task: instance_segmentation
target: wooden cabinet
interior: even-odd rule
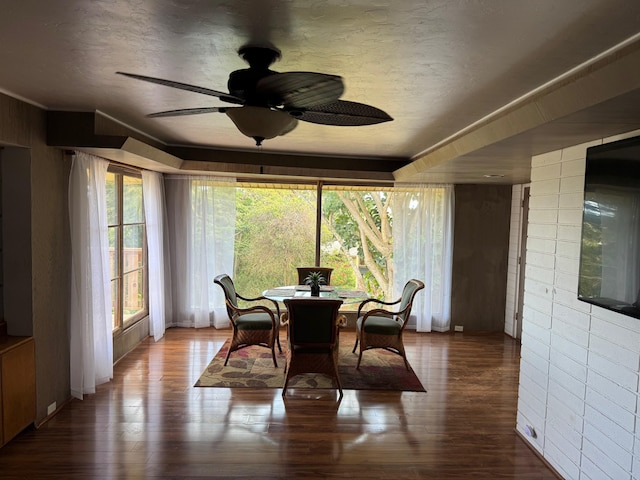
[[[19,337],[5,336],[0,338],[0,446],[4,445],[24,429],[35,421],[36,406],[35,383],[35,351],[33,337]]]

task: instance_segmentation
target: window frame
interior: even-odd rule
[[[117,232],[115,246],[117,255],[116,268],[116,276],[112,278],[110,273],[110,284],[117,280],[116,301],[111,301],[115,306],[112,330],[114,336],[118,335],[134,325],[149,315],[148,294],[148,253],[146,233],[146,219],[144,213],[144,201],[142,197],[142,222],[124,223],[124,176],[142,179],[142,175],[140,171],[111,163],[108,168],[108,173],[115,175],[117,206],[116,213],[117,219],[115,224],[108,223],[108,231],[115,227]],[[124,279],[127,273],[142,271],[142,275],[144,303],[141,310],[124,321],[124,294],[125,284]],[[124,264],[124,232],[126,226],[135,226],[139,224],[142,228],[142,266],[125,271]]]
[[[315,195],[315,244],[311,247],[315,252],[314,265],[328,265],[323,248],[323,231],[326,227],[324,223],[323,210],[326,193],[333,192],[383,192],[390,196],[393,192],[405,190],[390,183],[362,183],[354,184],[347,182],[336,182],[319,180],[306,182],[300,181],[296,182],[266,181],[268,180],[259,181],[248,179],[237,179],[235,187],[249,190],[253,189],[276,190],[290,190],[313,191]],[[384,291],[373,290],[368,293],[377,298],[383,298]],[[359,275],[364,276],[368,271],[363,263],[359,268]],[[238,252],[235,251],[236,258],[234,262],[234,269],[237,269]],[[260,294],[249,289],[250,293]],[[237,272],[234,272],[234,277],[237,277]],[[384,269],[389,266],[385,263]],[[286,278],[284,283],[288,283]],[[366,283],[365,279],[361,280]]]

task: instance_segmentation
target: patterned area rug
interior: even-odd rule
[[[227,366],[223,366],[229,343],[228,339],[204,371],[195,385],[197,387],[254,388],[281,388],[284,383],[284,368],[286,361],[284,350],[286,342],[282,338],[283,354],[277,354],[278,369],[274,367],[269,350],[263,347],[251,346],[232,353]],[[426,392],[413,370],[407,371],[401,356],[379,349],[364,352],[359,371],[355,367],[358,355],[351,352],[354,343],[346,340],[341,342],[339,356],[339,372],[343,390],[385,390]],[[320,374],[306,374],[293,377],[289,383],[289,388],[335,388],[333,379]]]

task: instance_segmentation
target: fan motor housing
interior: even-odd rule
[[[274,47],[248,45],[243,47],[238,50],[238,54],[249,64],[251,68],[262,69],[266,69],[277,60],[279,60],[281,56],[281,51]]]
[[[230,94],[237,97],[245,99],[246,104],[257,106],[274,106],[279,105],[280,99],[274,98],[270,98],[257,94],[256,89],[256,85],[262,78],[279,73],[268,69],[259,69],[249,68],[235,71],[230,74],[227,86]]]
[[[248,45],[242,47],[238,50],[238,54],[249,64],[249,68],[234,71],[230,74],[227,86],[230,94],[245,99],[246,105],[261,106],[278,106],[281,102],[281,98],[272,98],[256,92],[256,85],[262,79],[268,76],[278,73],[269,69],[269,66],[281,57],[281,52],[274,47],[268,46]]]

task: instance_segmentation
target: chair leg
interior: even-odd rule
[[[231,345],[230,346],[225,359],[224,366],[227,366],[228,361],[231,353],[232,352]]]
[[[338,371],[338,369],[337,365],[334,361],[333,368],[334,366],[334,371],[336,382],[338,387],[339,393],[340,398],[342,398],[343,394],[342,388]]]
[[[279,332],[280,334],[279,327],[276,332],[276,339],[279,352],[280,353],[282,353],[281,342],[280,344],[279,334]]]
[[[285,397],[288,383],[289,381],[289,375],[287,374],[285,378],[285,384],[284,382],[282,393],[282,397]]]
[[[399,336],[397,340],[397,346],[394,347],[398,352],[403,359],[407,371],[410,371],[410,367],[408,361],[406,357],[406,353],[404,347],[402,336]]]
[[[410,371],[410,367],[408,362],[406,358],[407,357],[403,355],[404,362],[406,367],[407,371]]]
[[[233,327],[233,332],[230,339],[228,351],[225,359],[224,366],[228,366],[227,365],[231,353],[237,350],[239,345],[238,340],[238,332],[235,326],[236,325],[232,323]]]
[[[359,343],[360,343],[360,348],[359,355],[356,367],[356,370],[358,370],[361,362],[363,350],[362,346],[362,342],[359,342],[360,338],[359,338],[361,333],[359,329],[357,329],[356,334],[356,339],[354,347],[351,353],[355,353]]]
[[[398,349],[404,361],[407,371],[410,371],[410,367],[408,361],[406,357],[406,354],[402,345],[401,348]]]
[[[269,344],[267,344],[271,351],[273,360],[274,366],[276,369],[278,367],[276,359],[276,354],[275,349],[277,336],[275,339],[272,334]]]

